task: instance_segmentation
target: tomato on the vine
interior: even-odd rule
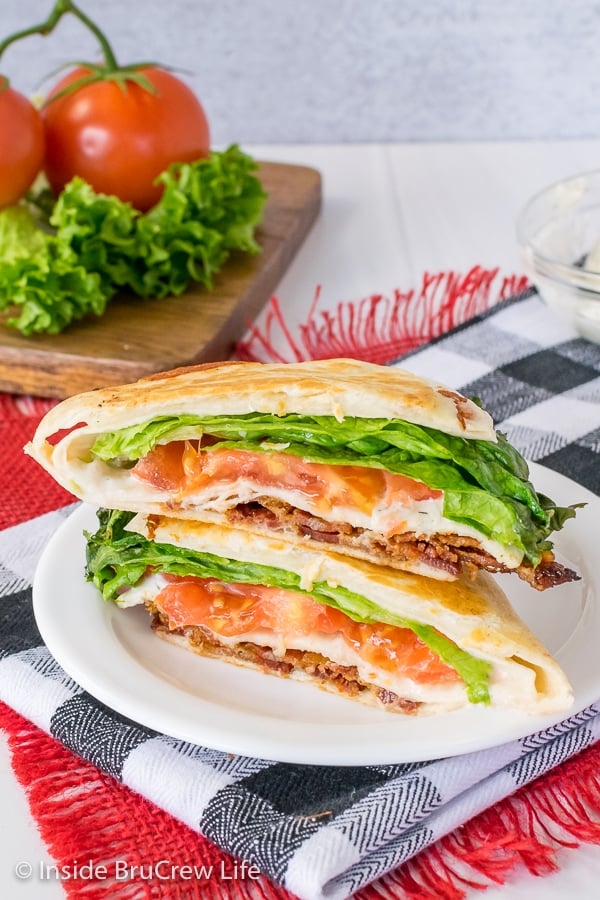
[[[52,90],[42,110],[46,144],[45,172],[54,193],[58,193],[73,176],[79,175],[98,192],[116,195],[142,211],[149,209],[160,197],[162,188],[154,184],[156,177],[173,162],[187,162],[208,156],[210,148],[209,128],[203,107],[190,88],[170,72],[155,66],[142,66],[134,72],[149,84],[145,87],[136,80],[127,78],[121,82],[109,79],[84,81],[91,75],[90,69],[78,67],[62,79]]]
[[[0,76],[0,208],[14,204],[24,196],[41,169],[44,155],[44,132],[39,112],[25,96],[10,87],[6,78]]]

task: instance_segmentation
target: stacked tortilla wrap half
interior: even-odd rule
[[[88,537],[87,575],[109,600],[123,606],[145,603],[155,632],[201,654],[312,683],[356,700],[402,713],[433,713],[479,703],[545,713],[568,709],[573,695],[561,668],[517,616],[491,573],[512,572],[540,591],[579,577],[555,558],[550,537],[576,510],[557,506],[531,485],[527,464],[475,402],[450,389],[400,369],[341,359],[293,364],[221,363],[175,370],[128,385],[81,394],[63,401],[46,415],[26,450],[74,495],[100,507],[98,531]]]

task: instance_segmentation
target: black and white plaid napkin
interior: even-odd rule
[[[46,543],[72,507],[48,514],[0,533],[0,698],[77,753],[149,799],[232,854],[250,862],[303,900],[341,900],[398,866],[447,833],[600,738],[600,701],[549,730],[486,751],[423,763],[356,767],[302,766],[236,756],[185,743],[143,728],[98,703],[69,678],[42,645],[32,614],[30,588],[37,561]],[[480,397],[503,431],[532,460],[536,460],[600,494],[600,348],[576,336],[532,294],[507,302],[402,360],[401,365]]]

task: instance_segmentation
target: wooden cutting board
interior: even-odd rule
[[[0,391],[60,398],[85,390],[132,381],[142,376],[180,366],[225,359],[230,356],[237,341],[270,297],[317,216],[321,201],[321,178],[319,172],[308,167],[262,162],[257,173],[268,195],[262,222],[256,234],[263,252],[254,256],[239,253],[232,255],[216,278],[212,291],[196,284],[181,296],[154,301],[147,301],[132,297],[116,297],[110,304],[104,316],[90,319],[72,326],[59,336],[41,335],[27,338],[0,322]]]

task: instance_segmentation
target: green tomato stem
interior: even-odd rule
[[[51,33],[64,15],[71,13],[82,22],[94,34],[101,46],[105,62],[106,71],[116,71],[119,67],[115,55],[109,42],[105,35],[93,21],[71,0],[56,0],[55,4],[47,19],[43,22],[12,34],[0,43],[0,58],[10,45],[22,39],[35,34],[45,36]]]

